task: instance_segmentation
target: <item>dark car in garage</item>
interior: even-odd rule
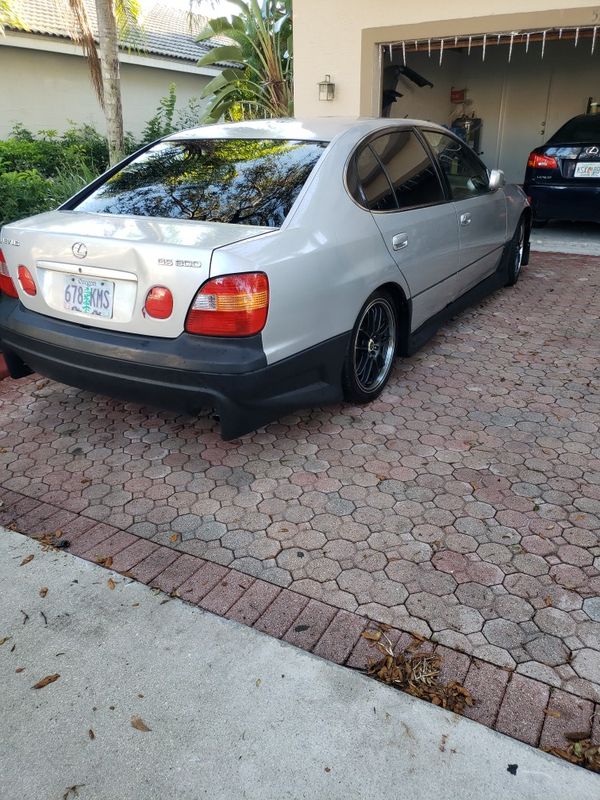
[[[528,159],[523,188],[530,201],[537,224],[553,219],[577,221],[600,222],[600,115],[585,114],[574,117],[567,122],[543,145],[533,150]]]

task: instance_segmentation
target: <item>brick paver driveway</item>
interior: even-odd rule
[[[296,414],[238,442],[222,443],[210,419],[183,418],[109,400],[36,378],[0,385],[0,480],[2,487],[238,570],[346,610],[430,636],[447,645],[585,697],[597,699],[600,688],[600,325],[600,265],[596,259],[537,255],[516,288],[500,291],[444,328],[415,358],[398,362],[391,384],[379,401],[367,407],[336,407]]]

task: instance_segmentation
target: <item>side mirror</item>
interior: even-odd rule
[[[506,185],[505,176],[503,170],[492,169],[489,174],[489,190],[494,191]]]

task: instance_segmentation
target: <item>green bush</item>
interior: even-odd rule
[[[51,130],[39,131],[36,135],[21,125],[15,125],[9,138],[0,142],[0,226],[10,221],[55,208],[64,202],[105,170],[108,165],[108,146],[105,138],[89,125],[71,126],[62,136]],[[131,150],[138,145],[129,134],[128,141]]]
[[[56,141],[40,140],[30,141],[12,138],[0,142],[0,173],[9,172],[23,172],[34,169],[47,176],[55,174],[63,158],[60,143]]]
[[[0,173],[0,225],[5,223],[41,212],[49,208],[48,199],[50,180],[44,177],[35,169],[20,171],[13,171]]]
[[[174,132],[173,121],[176,103],[176,88],[174,83],[169,84],[169,93],[161,99],[155,114],[147,123],[142,133],[141,144],[150,143],[162,137]]]

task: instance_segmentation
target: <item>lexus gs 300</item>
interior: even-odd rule
[[[129,400],[194,413],[210,407],[219,416],[223,438],[235,438],[297,408],[341,401],[364,404],[380,395],[390,377],[395,356],[409,356],[449,317],[494,289],[515,283],[527,261],[531,212],[521,189],[505,184],[501,171],[488,170],[473,151],[444,127],[411,119],[315,120],[273,120],[218,124],[181,132],[147,146],[105,173],[58,209],[4,226],[0,234],[0,346],[14,379],[34,371],[67,384]]]

